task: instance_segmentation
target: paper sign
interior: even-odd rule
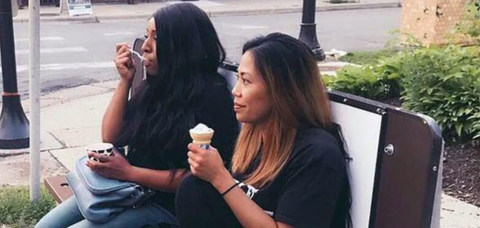
[[[92,13],[92,9],[91,0],[67,0],[67,4],[69,13],[70,16],[87,15],[91,15]]]
[[[12,16],[15,17],[18,15],[18,7],[17,0],[11,0],[12,12]]]

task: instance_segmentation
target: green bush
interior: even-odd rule
[[[468,140],[474,138],[480,138],[479,114],[480,110],[480,103],[479,99],[480,91],[480,48],[476,46],[467,48],[462,48],[455,46],[450,46],[445,48],[431,47],[399,52],[394,56],[378,60],[376,64],[366,65],[362,67],[345,67],[337,72],[337,77],[327,78],[325,83],[330,88],[380,101],[401,96],[404,108],[428,115],[435,119],[443,130],[446,141],[461,140]]]
[[[475,133],[474,126],[476,124],[475,119],[471,117],[476,113],[480,112],[480,103],[479,99],[480,89],[480,69],[479,48],[461,48],[454,46],[450,46],[446,48],[428,48],[417,50],[404,58],[401,73],[403,90],[402,94],[403,106],[410,110],[428,115],[435,119],[442,128],[446,139],[454,140],[461,139],[471,139]]]
[[[473,133],[473,139],[477,139],[476,140],[480,139],[480,112],[476,112],[473,116],[469,117],[469,120],[472,120],[474,122]]]
[[[20,228],[33,227],[40,218],[41,218],[55,206],[55,202],[52,196],[47,193],[45,189],[42,188],[41,192],[41,196],[37,203],[33,203],[29,201],[29,187],[5,187],[0,189],[0,224],[4,224],[14,228]]]
[[[326,84],[329,88],[353,94],[367,98],[381,101],[387,99],[399,97],[401,92],[400,81],[401,77],[400,73],[401,67],[401,57],[402,53],[398,53],[392,57],[381,59],[382,58],[377,59],[375,64],[370,64],[359,67],[357,66],[347,66],[337,71],[337,76],[326,80]],[[383,55],[384,57],[389,55]]]
[[[391,82],[386,78],[382,78],[380,74],[376,72],[376,68],[370,65],[360,67],[356,66],[347,66],[338,71],[336,77],[330,77],[325,80],[325,84],[330,88],[353,94],[364,97],[377,100],[384,100],[392,97]]]
[[[423,47],[414,39],[410,38],[405,49],[401,51],[388,49],[380,51],[366,52],[356,52],[343,56],[340,60],[365,65],[362,67],[346,67],[336,72],[338,77],[326,77],[325,81],[328,87],[334,89],[380,101],[401,96],[403,102],[402,106],[407,109],[428,115],[435,119],[443,130],[443,136],[448,141],[480,139],[480,46],[480,0],[470,0],[466,7],[466,14],[458,24],[455,32],[471,40],[477,41],[477,45],[465,48],[452,45],[445,47]]]

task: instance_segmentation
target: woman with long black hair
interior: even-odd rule
[[[174,200],[176,191],[183,178],[189,173],[187,159],[187,145],[191,140],[187,131],[199,123],[203,123],[216,130],[212,145],[222,149],[222,158],[227,161],[231,158],[233,144],[238,132],[238,126],[233,109],[233,102],[225,80],[216,70],[225,57],[225,52],[219,40],[216,32],[206,13],[191,3],[170,5],[157,11],[148,22],[143,47],[143,63],[147,72],[146,80],[140,85],[140,92],[128,101],[128,96],[135,71],[130,47],[126,44],[117,44],[115,61],[120,77],[120,81],[104,116],[102,123],[102,138],[104,142],[110,142],[117,146],[129,146],[126,157],[117,152],[112,157],[100,156],[92,153],[88,155],[98,158],[100,162],[88,161],[87,165],[95,172],[105,177],[125,181],[129,181],[156,190],[156,196],[139,208],[126,210],[105,224],[94,223],[84,219],[80,213],[73,197],[61,204],[44,217],[36,227],[126,227],[130,228],[163,225],[177,228]]]
[[[244,44],[243,53],[238,70],[238,80],[232,92],[234,96],[234,108],[237,118],[243,125],[235,147],[230,173],[224,166],[221,157],[216,149],[205,150],[193,144],[189,144],[188,161],[193,175],[185,179],[179,188],[176,201],[178,218],[182,228],[232,228],[236,227],[283,228],[342,228],[350,226],[350,191],[346,163],[348,159],[339,130],[334,124],[327,94],[312,52],[306,45],[296,39],[284,34],[276,33],[254,39]]]

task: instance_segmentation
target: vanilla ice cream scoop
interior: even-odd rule
[[[192,129],[189,130],[190,135],[193,140],[193,143],[205,149],[209,149],[209,146],[214,133],[214,130],[210,128],[204,124],[200,123]]]

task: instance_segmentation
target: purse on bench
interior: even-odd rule
[[[90,221],[100,223],[106,223],[123,211],[128,208],[134,208],[138,207],[156,193],[152,190],[131,182],[125,182],[117,180],[105,178],[92,171],[86,164],[88,157],[84,156],[76,161],[73,171],[68,174],[66,179],[73,192],[80,211],[85,218]]]

